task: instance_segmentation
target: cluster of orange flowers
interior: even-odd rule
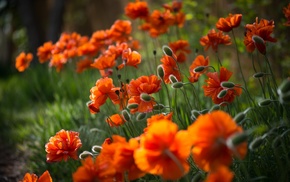
[[[73,180],[77,182],[88,181],[121,181],[137,179],[147,174],[157,175],[166,180],[177,180],[189,172],[190,168],[189,158],[192,156],[194,162],[199,168],[207,173],[206,181],[217,181],[221,179],[226,182],[232,180],[234,176],[230,169],[234,156],[242,160],[247,155],[247,144],[244,140],[237,143],[235,139],[244,133],[242,129],[229,114],[221,110],[199,115],[193,123],[184,130],[179,130],[177,124],[172,120],[174,112],[154,114],[154,108],[161,105],[154,99],[154,94],[159,92],[162,88],[162,83],[171,85],[174,90],[183,87],[187,80],[191,85],[198,81],[200,76],[205,74],[207,78],[203,87],[205,97],[210,97],[215,104],[230,103],[234,101],[235,97],[242,94],[241,84],[234,84],[228,87],[223,84],[229,81],[233,73],[221,66],[218,71],[209,72],[209,56],[197,55],[189,67],[189,76],[184,75],[178,66],[187,60],[187,55],[191,52],[188,41],[179,40],[163,47],[164,56],[160,58],[160,64],[157,69],[157,75],[141,76],[126,83],[118,80],[119,85],[115,86],[114,81],[111,77],[113,67],[120,69],[127,65],[137,68],[141,61],[141,54],[134,50],[138,48],[130,35],[132,30],[130,21],[117,20],[110,29],[95,32],[90,39],[81,36],[76,33],[70,34],[63,34],[57,44],[46,43],[37,50],[40,62],[50,61],[50,65],[60,70],[70,57],[80,56],[85,59],[77,64],[80,73],[84,68],[93,67],[99,69],[102,76],[90,90],[90,100],[87,105],[91,113],[99,113],[102,105],[106,103],[108,99],[119,107],[119,112],[107,117],[106,122],[112,127],[118,127],[131,120],[131,115],[138,113],[150,115],[147,119],[147,126],[140,135],[131,138],[127,141],[124,137],[116,135],[106,139],[100,147],[102,151],[95,157],[90,156],[82,160],[82,164],[73,175]],[[150,16],[147,2],[137,0],[128,4],[125,9],[126,15],[132,19],[140,18],[146,22],[140,28],[149,32],[152,37],[156,37],[168,31],[169,26],[174,25],[181,27],[184,21],[184,15],[181,10],[182,6],[182,1],[173,1],[172,5],[164,4],[164,13],[155,9]],[[56,162],[70,158],[77,159],[77,151],[82,145],[77,132],[61,130],[55,136],[51,137],[46,145],[47,162]],[[256,18],[255,23],[245,25],[246,30],[244,41],[247,51],[252,52],[257,48],[260,53],[266,54],[266,42],[276,42],[275,38],[271,37],[274,27],[274,21],[270,21]],[[217,32],[214,28],[205,36],[200,39],[200,43],[207,51],[210,47],[217,53],[219,45],[231,45],[230,36],[224,34],[239,26],[242,19],[242,14],[231,14],[225,18],[220,18],[216,24]],[[31,57],[23,53],[18,59],[18,68],[25,69]],[[34,179],[34,176],[28,174],[24,177]],[[122,61],[117,64],[119,57]],[[289,7],[283,11],[288,12]]]

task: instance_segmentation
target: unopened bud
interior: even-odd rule
[[[171,83],[175,83],[178,82],[177,78],[173,75],[171,74],[169,77],[169,79]]]
[[[146,113],[139,113],[136,118],[138,122],[139,121],[140,121],[144,119],[147,115]]]
[[[85,151],[83,151],[79,156],[80,159],[82,160],[89,156],[94,156],[91,152]]]
[[[135,103],[130,103],[132,104],[128,104],[127,107],[129,109],[134,109],[138,108],[139,104]]]
[[[257,104],[261,107],[265,107],[270,105],[273,101],[270,99],[265,99],[261,101]]]
[[[173,52],[172,49],[168,46],[164,45],[162,48],[164,54],[171,57],[173,56]]]
[[[263,143],[264,142],[264,138],[260,136],[256,138],[249,144],[249,149],[254,151],[255,150],[259,148]]]
[[[229,138],[227,139],[226,143],[228,147],[232,149],[239,145],[240,144],[241,144],[247,141],[248,137],[248,133],[246,132],[242,132],[244,133],[238,133],[234,134]]]
[[[95,153],[100,153],[100,152],[102,148],[102,146],[96,145],[92,146],[92,149],[91,150]]]
[[[234,120],[237,122],[235,123],[240,123],[241,122],[245,119],[246,115],[244,112],[241,112],[237,114],[234,118]]]
[[[230,89],[235,87],[235,84],[232,82],[225,81],[221,82],[220,86],[224,88]]]
[[[164,70],[162,65],[159,65],[157,68],[157,73],[160,78],[163,78],[164,76]]]
[[[165,108],[165,106],[161,104],[158,104],[153,106],[153,110],[161,110]]]
[[[141,100],[145,101],[146,102],[152,101],[150,100],[152,99],[151,96],[146,93],[142,93],[140,96]]]
[[[195,73],[203,72],[206,68],[206,66],[199,66],[193,69],[194,74]]]
[[[255,46],[260,53],[264,55],[266,54],[266,45],[264,39],[259,36],[255,35],[253,36],[252,37],[252,41],[254,42]]]
[[[260,72],[256,73],[252,76],[255,78],[260,78],[266,75],[270,75],[267,73]]]
[[[131,117],[127,110],[122,110],[121,113],[123,117],[127,122],[131,120]]]
[[[182,88],[184,84],[181,82],[174,82],[176,83],[172,83],[171,87],[175,89],[180,88]]]
[[[220,99],[226,96],[227,92],[227,89],[222,89],[224,90],[221,90],[217,96],[219,99]]]

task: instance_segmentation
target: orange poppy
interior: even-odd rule
[[[52,55],[52,51],[54,48],[54,46],[52,42],[50,41],[49,42],[45,42],[42,47],[41,45],[37,50],[37,53],[38,59],[40,63],[43,63],[49,60],[50,58],[51,60]]]
[[[89,41],[91,43],[98,49],[99,49],[103,48],[105,45],[109,45],[113,42],[112,41],[110,38],[110,30],[108,29],[106,30],[99,30],[94,32],[91,37]]]
[[[221,44],[225,45],[229,45],[231,44],[231,40],[229,36],[228,35],[224,35],[222,31],[220,31],[216,32],[215,29],[211,29],[207,35],[202,37],[200,40],[200,45],[201,43],[202,47],[203,45],[206,52],[211,46],[216,53],[218,50],[218,45],[222,45]]]
[[[234,28],[238,27],[239,26],[242,19],[242,14],[233,14],[235,15],[229,14],[229,16],[225,18],[219,18],[218,22],[216,24],[216,28],[221,31],[225,32],[229,32],[230,31]]]
[[[165,83],[171,83],[169,77],[170,75],[174,75],[178,81],[181,81],[181,75],[179,71],[178,66],[176,62],[172,57],[164,55],[161,59],[162,65],[162,67],[164,71],[164,76],[163,78]]]
[[[91,102],[90,102],[88,106],[90,110],[91,113],[95,113],[99,112],[99,108],[106,102],[107,98],[111,98],[110,99],[114,104],[118,104],[119,103],[118,96],[116,93],[117,89],[118,90],[120,89],[118,88],[113,85],[113,81],[111,78],[105,77],[106,78],[101,78],[97,80],[96,85],[90,89],[91,94],[90,97]]]
[[[45,151],[47,152],[46,159],[47,157],[47,162],[58,162],[62,160],[67,161],[69,157],[70,158],[77,160],[78,159],[77,152],[77,151],[82,145],[81,141],[79,137],[79,133],[78,132],[70,131],[65,131],[63,129],[56,133],[56,135],[50,138],[48,143],[45,146]]]
[[[242,89],[238,87],[235,87],[231,89],[228,89],[226,94],[224,97],[220,98],[218,98],[218,94],[224,89],[221,85],[222,82],[227,81],[229,80],[232,75],[232,72],[228,71],[226,68],[222,67],[221,67],[219,76],[217,72],[211,73],[207,73],[208,78],[206,81],[207,85],[204,85],[203,87],[205,96],[210,97],[211,97],[213,101],[215,104],[219,104],[223,102],[227,102],[229,103],[233,102],[234,98],[237,96],[241,95],[242,91]],[[236,84],[236,86],[241,86],[238,84]]]
[[[83,44],[84,45],[79,46],[77,52],[78,50],[78,56],[84,56],[84,55],[92,57],[93,56],[97,53],[98,50],[97,47],[90,42],[87,42]]]
[[[38,179],[38,176],[34,174],[26,173],[24,177],[20,182],[52,182],[52,179],[49,172],[47,171],[45,171]]]
[[[149,11],[147,2],[136,0],[136,2],[129,2],[125,8],[125,15],[132,19],[138,19],[136,18],[145,19],[149,16]]]
[[[115,114],[111,116],[106,119],[106,122],[111,126],[109,127],[114,127],[123,125],[125,122],[125,121],[120,114]]]
[[[21,72],[25,71],[29,66],[31,61],[32,61],[33,57],[34,56],[30,53],[27,53],[27,54],[23,52],[22,52],[16,57],[16,61],[15,66],[18,71]]]
[[[248,24],[245,26],[246,30],[244,39],[244,43],[248,52],[253,52],[255,49],[256,48],[255,43],[253,40],[253,36],[258,36],[264,40],[262,41],[269,42],[274,42],[278,41],[274,38],[270,36],[273,32],[275,26],[273,20],[269,21],[264,19],[261,19],[259,23],[258,18],[257,16],[256,19],[255,23],[251,24]]]
[[[243,129],[239,126],[236,123],[231,116],[227,113],[223,111],[219,110],[208,113],[204,115],[200,115],[193,124],[188,127],[188,131],[190,136],[191,136],[190,140],[192,141],[193,147],[192,152],[194,161],[198,167],[205,171],[211,171],[216,169],[221,166],[227,166],[231,165],[233,159],[232,158],[233,155],[240,158],[244,158],[247,152],[247,144],[248,143],[244,142],[238,145],[233,149],[228,147],[226,143],[227,139],[231,137],[232,135],[243,132]]]
[[[106,69],[113,68],[115,65],[116,64],[115,59],[115,55],[111,55],[101,54],[101,55],[93,61],[95,62],[91,64],[91,66],[100,70],[104,70]]]
[[[174,0],[171,5],[167,4],[163,4],[162,6],[166,9],[170,11],[175,13],[179,12],[182,8],[182,1],[176,0]]]
[[[176,180],[180,178],[184,175],[189,171],[189,166],[187,160],[190,155],[191,143],[188,139],[189,135],[186,131],[178,131],[178,126],[174,123],[165,119],[160,121],[152,123],[148,128],[147,132],[140,136],[140,147],[135,150],[134,157],[136,165],[142,170],[150,174],[159,175],[166,180]]]
[[[136,68],[137,68],[137,67],[141,62],[141,55],[136,51],[131,51],[131,50],[129,47],[128,49],[123,51],[122,56],[123,63],[118,66],[118,69],[122,69],[125,65],[132,66]]]
[[[164,119],[169,121],[173,119],[172,118],[173,113],[171,112],[167,114],[161,114],[163,113],[159,114],[153,115],[149,118],[147,118],[147,127],[142,131],[145,133],[147,132],[148,128],[151,124],[155,122],[162,121]]]
[[[209,59],[208,55],[205,59],[205,57],[201,55],[198,55],[194,60],[190,66],[189,71],[190,74],[189,81],[193,83],[198,81],[199,78],[201,74],[204,74],[202,73],[206,72],[207,68],[206,67],[203,71],[199,72],[194,72],[194,69],[200,66],[205,66],[205,67],[209,65]]]
[[[207,176],[206,180],[203,182],[232,182],[234,175],[234,173],[230,171],[230,169],[226,166],[223,166],[219,167],[213,171],[210,171],[208,175]]]
[[[183,27],[184,24],[186,19],[185,13],[181,12],[179,12],[174,15],[175,19],[175,23],[173,23],[179,27],[179,28]]]
[[[73,174],[73,181],[76,182],[82,182],[86,181],[88,182],[95,181],[110,182],[116,180],[116,177],[115,175],[116,173],[115,169],[111,168],[110,167],[108,162],[104,156],[100,155],[98,156],[97,156],[95,160],[90,156],[86,157],[82,162],[82,166],[78,167],[78,168]],[[117,180],[118,181],[123,181],[121,180]]]
[[[129,40],[132,29],[131,22],[127,20],[116,20],[112,26],[111,25],[110,32],[110,37],[113,41],[118,42],[127,42]]]
[[[290,4],[289,2],[288,6],[283,8],[283,12],[287,20],[284,24],[286,26],[290,26]]]
[[[49,63],[50,68],[51,67],[55,67],[58,73],[61,69],[62,69],[64,65],[67,61],[67,59],[64,55],[60,53],[61,54],[53,54],[51,59]]]
[[[177,40],[179,41],[169,43],[169,46],[172,50],[176,56],[177,58],[177,62],[180,62],[181,63],[186,61],[186,54],[189,54],[191,51],[189,47],[189,45],[188,41],[184,40]]]
[[[86,58],[86,59],[81,60],[77,62],[77,65],[76,72],[79,73],[83,72],[85,69],[91,68],[91,64],[94,62],[90,59]]]

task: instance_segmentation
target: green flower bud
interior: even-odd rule
[[[123,117],[127,122],[131,120],[131,117],[128,111],[126,110],[122,110],[121,113]]]
[[[128,104],[127,107],[129,109],[134,109],[138,108],[139,104],[135,103],[130,103],[132,104]]]
[[[198,73],[204,71],[206,68],[206,66],[199,66],[193,69],[194,74],[195,73]]]
[[[139,113],[136,118],[138,122],[139,121],[140,121],[144,119],[147,115],[146,113]]]
[[[172,57],[173,56],[173,52],[171,48],[169,46],[163,45],[165,46],[162,46],[163,53],[168,56]]]
[[[237,114],[234,118],[234,120],[237,122],[235,123],[240,123],[241,122],[245,119],[246,115],[244,112],[241,112]]]
[[[255,45],[255,46],[260,53],[264,55],[266,54],[266,45],[264,39],[259,36],[255,35],[251,37],[253,38],[252,39]]]
[[[261,107],[265,107],[270,105],[273,101],[270,99],[265,99],[261,101],[257,104]]]
[[[172,83],[171,87],[175,89],[180,88],[182,88],[184,84],[181,82],[174,82],[176,83]]]
[[[160,64],[157,68],[157,73],[160,78],[163,78],[165,74],[164,71],[162,64],[161,66]]]
[[[91,152],[85,151],[83,151],[80,155],[79,153],[79,158],[82,160],[86,158],[88,156],[94,156]]]
[[[255,78],[260,78],[266,75],[270,75],[267,73],[260,72],[256,73],[252,76]]]
[[[165,106],[161,104],[158,104],[153,106],[153,110],[161,110],[165,108]]]
[[[169,79],[171,83],[175,83],[178,82],[177,78],[173,75],[171,74],[169,77]]]
[[[244,133],[238,133],[234,134],[227,139],[226,143],[229,148],[233,149],[240,144],[241,144],[247,141],[248,137],[248,133],[246,132],[242,132]]]
[[[152,99],[151,96],[146,93],[142,93],[140,96],[141,100],[145,101],[146,102],[152,101],[150,100]]]
[[[219,99],[220,99],[226,96],[227,92],[227,89],[222,89],[224,90],[221,90],[217,96]]]
[[[225,88],[230,89],[235,87],[235,84],[233,82],[223,81],[222,83],[221,81],[221,85],[220,83],[221,87]]]
[[[249,149],[253,151],[257,149],[263,144],[264,140],[264,138],[260,136],[256,138],[249,144]]]

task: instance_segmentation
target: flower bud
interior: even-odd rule
[[[171,48],[169,46],[163,45],[165,46],[162,46],[163,53],[168,56],[172,57],[173,56],[173,52]]]
[[[245,119],[246,115],[244,112],[241,112],[237,114],[234,118],[234,120],[237,122],[235,123],[240,123],[241,122]]]
[[[86,158],[88,156],[94,156],[91,152],[85,151],[83,151],[80,155],[79,153],[79,158],[82,160]]]
[[[152,99],[151,96],[146,93],[142,93],[140,96],[141,100],[145,101],[146,102],[152,101],[150,100]]]
[[[172,83],[171,87],[175,89],[180,88],[182,88],[184,84],[181,82],[174,82],[176,83]]]
[[[160,78],[163,78],[165,74],[164,71],[162,64],[161,66],[160,64],[157,68],[157,73]]]
[[[92,149],[91,150],[95,153],[100,153],[100,152],[102,148],[102,146],[96,145],[92,146]]]
[[[235,87],[235,84],[232,82],[225,81],[221,82],[220,86],[224,88],[230,89]]]
[[[134,109],[138,108],[139,104],[135,103],[130,103],[132,104],[128,104],[127,107],[129,109]]]
[[[153,106],[153,110],[161,110],[165,108],[165,106],[161,104],[158,104]]]
[[[240,144],[241,144],[247,141],[248,137],[248,133],[247,132],[243,132],[241,133],[236,133],[229,137],[226,142],[227,146],[231,149],[233,149]]]
[[[206,68],[206,66],[199,66],[193,69],[194,74],[195,73],[203,72]]]
[[[220,99],[226,96],[227,92],[227,89],[222,89],[224,90],[221,90],[217,96],[219,99]]]
[[[273,101],[270,99],[265,99],[261,101],[257,104],[261,107],[265,107],[270,105]]]
[[[264,55],[266,54],[266,45],[264,39],[259,36],[255,35],[253,36],[252,37],[252,41],[254,42],[255,46],[260,53]]]
[[[139,121],[140,121],[144,119],[147,115],[146,113],[139,113],[136,118],[138,122]]]
[[[249,149],[253,151],[257,149],[263,144],[264,140],[264,138],[260,136],[256,138],[249,144]]]
[[[266,75],[270,75],[267,73],[260,72],[256,73],[252,76],[255,78],[260,78]]]
[[[175,83],[178,82],[177,78],[173,75],[171,74],[169,77],[169,79],[171,83]]]
[[[125,121],[126,119],[127,122],[131,120],[131,117],[127,110],[122,110],[121,113]]]

